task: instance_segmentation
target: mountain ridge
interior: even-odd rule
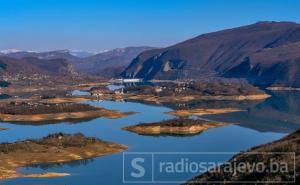
[[[18,76],[23,75],[27,75],[31,76],[35,74],[46,75],[73,75],[77,74],[74,69],[72,65],[64,59],[50,59],[48,60],[35,58],[33,57],[27,57],[20,59],[13,58],[5,56],[1,56],[3,57],[0,57],[0,66],[2,66],[0,71],[0,75]]]
[[[16,49],[1,50],[5,52],[0,53],[0,57],[6,57],[13,58],[19,60],[26,58],[36,58],[42,60],[52,60],[63,59],[72,64],[76,71],[85,75],[93,75],[105,77],[110,78],[118,76],[127,66],[131,61],[134,58],[141,52],[149,49],[153,49],[155,47],[143,46],[131,47],[122,48],[118,48],[111,50],[107,50],[94,54],[81,51],[76,52],[71,50],[58,50],[41,52],[29,51],[24,51]]]
[[[104,52],[85,58],[80,61],[73,63],[76,69],[81,72],[86,74],[106,77],[109,78],[115,77],[120,75],[120,74],[137,55],[142,52],[146,50],[152,49],[155,47],[144,46],[140,46],[138,47],[134,47],[118,48]]]
[[[292,56],[287,55],[289,48],[283,48],[284,45],[295,43],[300,41],[300,25],[293,22],[284,22],[264,21],[249,25],[203,34],[193,38],[165,48],[152,50],[143,52],[135,58],[127,68],[123,71],[121,75],[126,78],[160,79],[166,80],[185,79],[196,79],[207,78],[208,76],[215,77],[221,77],[244,78],[258,85],[269,86],[276,85],[287,86],[291,85],[300,86],[300,79],[295,82],[289,81],[268,80],[266,83],[256,83],[265,79],[256,75],[254,80],[245,74],[236,76],[227,72],[243,63],[247,57],[252,57],[263,51],[265,53],[267,48],[273,51],[268,54],[275,55],[276,47],[281,47],[281,54],[286,55],[285,59],[289,65],[297,65],[298,55],[294,53]],[[273,62],[264,59],[263,63],[251,60],[251,65],[263,65]],[[268,66],[268,68],[260,68],[258,74],[263,73],[273,66]],[[294,69],[290,68],[287,72],[290,80],[292,75]],[[280,57],[273,59],[275,65],[283,61],[277,61]],[[281,66],[284,68],[278,71],[285,71],[287,66]],[[272,73],[273,77],[281,74],[277,74]]]

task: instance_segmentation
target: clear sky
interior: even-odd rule
[[[40,51],[61,49],[84,50],[95,51],[120,47],[145,45],[162,47],[176,43],[203,33],[254,23],[258,21],[291,21],[300,23],[300,0],[0,0],[0,49],[15,48],[26,50],[36,50]]]

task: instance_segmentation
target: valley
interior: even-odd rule
[[[298,107],[300,80],[299,56],[300,28],[299,24],[290,22],[259,22],[249,25],[200,35],[194,38],[164,48],[147,46],[118,48],[97,53],[78,53],[67,50],[37,52],[19,51],[0,53],[0,179],[9,185],[21,182],[27,184],[51,184],[60,183],[78,184],[98,182],[99,173],[104,182],[121,183],[122,174],[115,172],[122,169],[122,151],[137,152],[151,151],[158,152],[190,152],[263,151],[296,151],[300,126],[298,122],[300,113]],[[225,174],[182,174],[178,175],[182,182],[192,179],[203,180],[219,178],[230,180]],[[218,157],[213,160],[218,162],[231,161],[227,158]],[[249,157],[241,153],[234,157],[245,160]],[[107,140],[102,142],[98,137]],[[209,161],[209,157],[202,159]],[[235,178],[244,179],[240,176]]]

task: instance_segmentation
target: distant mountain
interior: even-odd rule
[[[6,55],[7,54],[14,53],[22,51],[23,50],[15,49],[3,49],[5,50],[0,50],[0,55]]]
[[[74,62],[79,60],[81,59],[77,57],[72,55],[69,50],[56,50],[56,51],[38,52],[25,51],[21,51],[6,53],[5,56],[18,59],[27,58],[32,57],[30,58],[35,58],[48,60],[55,59],[65,59]]]
[[[134,47],[120,48],[112,50],[107,51],[103,51],[97,54],[89,52],[81,51],[62,50],[43,52],[39,52],[23,51],[14,49],[8,50],[4,50],[0,55],[1,56],[5,56],[11,58],[17,59],[32,58],[37,58],[41,60],[46,60],[63,59],[67,61],[73,65],[75,70],[79,72],[84,74],[100,76],[108,78],[119,76],[125,69],[128,65],[137,55],[146,50],[153,49],[153,47],[148,47],[144,46],[142,47]]]
[[[41,52],[29,51],[25,51],[17,49],[7,49],[3,50],[0,50],[0,56],[3,55],[9,56],[15,58],[34,57],[36,57],[42,59],[51,59],[61,57],[70,57],[70,55],[74,57],[83,58],[89,57],[93,55],[97,54],[97,52],[90,52],[82,50],[60,50]]]
[[[95,52],[90,52],[86,51],[74,50],[75,51],[72,50],[68,52],[70,53],[70,54],[76,57],[83,58],[89,57],[98,54]]]
[[[35,74],[45,75],[66,76],[71,76],[76,74],[76,73],[72,65],[67,60],[63,59],[49,59],[49,60],[34,58],[30,58],[30,57],[19,59],[4,56],[0,57],[0,75],[10,75],[8,76],[24,75],[31,76]]]
[[[255,84],[263,86],[289,86],[300,87],[300,24],[289,22],[259,22],[254,24],[246,26],[205,34],[169,47],[160,49],[155,49],[143,52],[135,58],[122,74],[123,77],[130,78],[157,79],[198,79],[212,77],[222,77],[245,78]]]
[[[135,57],[142,52],[146,50],[153,49],[153,47],[128,47],[126,48],[120,48],[104,52],[85,58],[78,62],[74,63],[73,63],[75,67],[76,70],[82,73],[93,75],[101,76],[109,78],[117,76],[121,74],[121,73]]]

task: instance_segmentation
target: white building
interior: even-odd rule
[[[124,83],[131,83],[142,82],[142,79],[134,78],[132,79],[117,79],[117,81]]]

